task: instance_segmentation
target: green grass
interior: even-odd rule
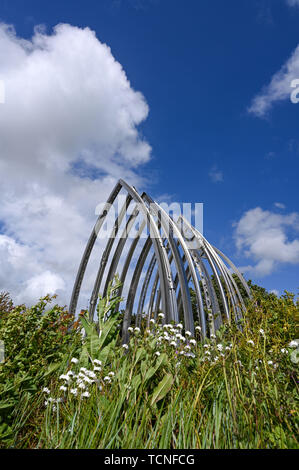
[[[119,316],[112,306],[108,320],[100,323],[102,332],[99,339],[98,326],[90,324],[85,316],[81,319],[88,336],[78,345],[77,334],[74,329],[75,347],[70,344],[61,359],[55,362],[56,369],[38,382],[37,391],[22,391],[14,408],[10,434],[2,442],[2,447],[29,448],[95,449],[99,448],[112,449],[199,449],[298,448],[298,381],[295,349],[289,346],[290,341],[297,338],[298,303],[294,303],[292,295],[288,294],[278,299],[273,295],[265,296],[257,295],[250,304],[239,329],[235,324],[223,326],[215,339],[203,341],[197,331],[196,342],[186,349],[190,337],[181,331],[187,341],[177,340],[176,346],[171,345],[171,339],[158,341],[166,329],[169,336],[175,336],[181,330],[174,325],[170,328],[163,328],[161,319],[151,326],[150,333],[143,324],[140,332],[132,332],[128,350],[121,346],[119,336]],[[66,393],[59,388],[67,381],[58,377],[72,370],[77,376],[83,366],[88,372],[94,369],[96,359],[102,362],[101,371],[95,371],[95,380],[89,384],[81,377],[90,396],[82,397],[75,377],[69,382]],[[73,387],[79,389],[76,397],[70,391]],[[80,361],[76,364],[70,362],[73,355]],[[50,389],[50,395],[42,391],[44,385]],[[44,404],[50,398],[60,401]],[[111,372],[111,381],[103,379]]]

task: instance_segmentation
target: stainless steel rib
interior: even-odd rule
[[[140,196],[135,187],[128,185],[124,180],[119,180],[109,197],[93,229],[85,249],[74,284],[69,310],[75,315],[82,283],[98,235],[102,228],[108,214],[122,191],[126,194],[125,201],[115,219],[114,224],[105,247],[100,254],[98,268],[90,299],[89,310],[90,319],[94,319],[99,294],[106,295],[109,284],[118,272],[122,286],[119,293],[125,292],[122,338],[125,343],[128,337],[128,328],[134,320],[135,325],[140,326],[143,318],[149,327],[151,317],[155,319],[160,311],[164,313],[164,322],[182,322],[185,328],[193,335],[197,324],[201,327],[202,339],[218,330],[224,322],[239,321],[245,308],[245,298],[251,297],[249,288],[242,275],[231,261],[223,253],[208,242],[201,233],[182,216],[175,220],[156,202],[144,192]],[[139,228],[133,237],[132,228],[139,219]],[[134,209],[128,214],[128,209]],[[191,235],[186,235],[187,230]]]

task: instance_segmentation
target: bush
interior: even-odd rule
[[[80,341],[77,330],[74,326],[74,318],[63,308],[56,305],[46,311],[47,304],[51,302],[54,297],[47,296],[41,299],[38,304],[28,309],[24,306],[13,307],[8,295],[4,294],[0,298],[0,339],[5,343],[5,360],[0,366],[0,440],[9,442],[12,432],[13,413],[22,393],[32,394],[36,392],[53,366],[59,366],[64,355],[70,347],[74,348]]]

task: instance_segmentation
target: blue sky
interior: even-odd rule
[[[204,203],[204,233],[207,239],[227,254],[238,265],[247,269],[246,276],[270,290],[274,289],[281,293],[285,289],[298,292],[299,242],[298,199],[299,141],[298,135],[299,105],[292,104],[282,84],[281,98],[276,98],[269,87],[272,78],[291,57],[299,43],[299,7],[286,0],[216,0],[210,1],[183,0],[99,0],[42,2],[35,0],[1,0],[0,20],[14,26],[18,37],[31,40],[34,26],[43,24],[48,35],[59,22],[82,28],[87,27],[94,30],[99,41],[108,45],[114,58],[121,64],[133,89],[141,92],[149,108],[148,116],[138,126],[139,132],[152,148],[151,157],[134,169],[135,175],[146,178],[146,189],[155,197],[165,193],[175,201]],[[251,108],[254,98],[263,94],[269,104],[266,109]],[[274,236],[273,248],[265,262],[260,247],[268,244],[266,238]],[[288,256],[273,253],[275,247],[289,250]]]

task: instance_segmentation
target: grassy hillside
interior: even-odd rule
[[[45,298],[29,310],[24,306],[14,307],[4,293],[0,298],[0,338],[5,342],[5,360],[0,366],[0,447],[31,448],[164,448],[298,448],[298,345],[295,340],[298,336],[299,303],[294,303],[294,296],[288,293],[279,298],[261,289],[253,288],[254,296],[240,325],[224,325],[215,337],[202,341],[200,328],[196,328],[196,337],[192,339],[182,325],[163,325],[163,314],[149,328],[143,323],[140,330],[130,326],[130,344],[122,346],[119,335],[121,316],[115,309],[118,302],[115,289],[111,287],[108,298],[99,300],[99,324],[91,324],[83,312],[77,321],[64,309],[56,305],[47,311],[50,296]]]

